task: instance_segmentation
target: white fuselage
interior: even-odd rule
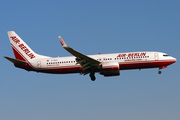
[[[131,52],[127,53],[120,53],[108,54],[90,55],[86,55],[88,56],[103,63],[114,62],[118,62],[120,70],[131,69],[132,69],[153,68],[158,67],[170,65],[176,61],[176,59],[164,53],[160,52]],[[40,72],[60,73],[76,73],[81,72],[81,65],[78,64],[75,59],[77,57],[71,56],[73,57],[62,57],[37,59],[30,61],[29,61],[34,70],[36,70]]]

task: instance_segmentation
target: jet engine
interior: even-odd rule
[[[113,76],[119,76],[120,75],[119,64],[118,62],[109,62],[105,63],[102,63],[100,66],[100,67],[102,70],[100,73],[100,74],[106,76],[104,77]]]

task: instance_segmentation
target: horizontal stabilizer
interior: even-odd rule
[[[4,58],[5,58],[13,63],[17,65],[17,64],[22,65],[27,63],[27,62],[16,59],[4,56]]]

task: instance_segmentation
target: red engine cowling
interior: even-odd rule
[[[106,76],[104,77],[113,76],[119,76],[120,74],[119,66],[118,62],[110,62],[108,63],[102,63],[101,67],[102,71],[101,70],[100,74]]]

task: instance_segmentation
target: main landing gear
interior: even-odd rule
[[[91,71],[89,75],[92,81],[95,81],[96,80],[95,73],[94,71]]]

